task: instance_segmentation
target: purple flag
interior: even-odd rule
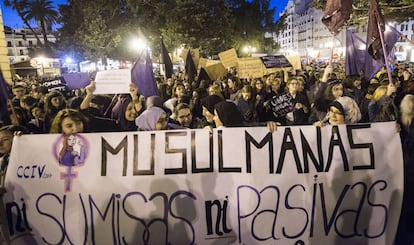
[[[376,72],[378,72],[383,65],[385,65],[385,61],[382,59],[376,60],[370,55],[365,55],[365,77],[369,79],[374,76]],[[390,54],[395,44],[399,39],[401,37],[401,33],[397,31],[394,27],[388,26],[386,26],[384,34],[384,38],[385,48],[388,55],[389,53]],[[382,50],[380,51],[381,55],[383,54]],[[389,55],[387,56],[390,57]]]
[[[346,35],[346,50],[345,63],[346,75],[356,75],[361,74],[364,70],[365,63],[366,43],[360,38],[349,30],[347,30]]]
[[[141,53],[141,55],[136,62],[132,68],[131,73],[131,78],[132,82],[136,85],[140,94],[147,98],[154,95],[158,95],[158,90],[153,72],[152,60],[151,59],[148,50]]]
[[[381,41],[380,36],[380,32],[384,32],[385,27],[384,20],[383,16],[381,12],[378,4],[378,0],[370,0],[369,17],[368,22],[367,45],[368,43],[367,49],[369,54],[376,60],[380,60],[383,56]],[[379,24],[380,28],[379,30],[378,26]]]
[[[349,19],[352,12],[352,0],[327,0],[322,21],[333,35],[337,35]]]
[[[76,72],[78,73],[73,73],[63,74],[63,78],[66,83],[67,87],[71,89],[80,89],[85,87],[90,84],[90,79],[88,73],[84,72]]]
[[[4,78],[3,75],[2,71],[0,69],[0,123],[2,123],[5,125],[7,125],[11,123],[10,118],[10,114],[8,110],[8,100],[10,100],[12,98],[9,87]]]

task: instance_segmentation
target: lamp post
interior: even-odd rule
[[[244,47],[243,50],[247,55],[247,56],[251,56],[251,54],[257,50],[256,47],[249,45],[248,45]]]
[[[133,38],[132,40],[131,38],[130,44],[130,48],[134,50],[135,51],[139,52],[143,50],[147,47],[147,45],[143,39],[139,38]]]
[[[38,58],[37,56],[37,61],[40,62],[42,70],[42,76],[44,76],[45,72],[44,68],[44,64],[45,58],[43,56],[39,56]]]

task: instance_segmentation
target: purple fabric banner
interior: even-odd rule
[[[357,75],[363,73],[364,71],[365,62],[366,44],[363,40],[349,30],[347,30],[346,35],[346,50],[345,63],[346,75]]]
[[[385,65],[385,62],[383,58],[376,60],[370,55],[365,55],[365,77],[369,79],[374,76],[377,71],[383,66]],[[402,34],[395,29],[395,28],[388,26],[386,26],[384,34],[384,39],[386,50],[388,57],[390,57],[389,55],[395,44],[397,42],[401,35]],[[380,51],[381,55],[383,54],[382,50]],[[364,53],[367,54],[367,52]]]
[[[70,73],[64,74],[62,75],[67,87],[71,89],[80,89],[86,87],[90,82],[89,74],[85,72],[78,72],[76,73]]]
[[[337,35],[348,20],[352,11],[352,1],[350,0],[327,0],[322,21],[333,35]]]
[[[368,53],[376,60],[380,60],[383,56],[381,41],[380,36],[380,32],[384,32],[385,27],[383,15],[382,14],[379,7],[378,0],[370,0],[369,15],[368,25],[367,42],[368,45],[367,48]],[[381,30],[378,28],[378,24],[380,26]]]
[[[141,55],[134,65],[131,71],[131,78],[132,82],[137,86],[138,92],[147,98],[154,95],[158,95],[158,90],[153,72],[152,60],[151,59],[148,50],[143,51]]]

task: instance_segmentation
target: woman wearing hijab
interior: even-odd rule
[[[202,110],[202,114],[204,118],[200,126],[198,127],[202,128],[206,126],[208,126],[215,127],[214,122],[214,108],[216,104],[224,100],[223,98],[217,95],[209,95],[202,99],[201,100]]]
[[[142,113],[142,114],[135,119],[135,123],[138,128],[138,130],[145,131],[162,130],[166,130],[168,121],[167,114],[164,110],[158,107],[151,107],[147,109]]]
[[[236,105],[232,102],[227,101],[224,101],[217,103],[214,108],[214,121],[217,128],[226,127],[238,127],[243,126],[244,123],[243,118],[241,114]]]

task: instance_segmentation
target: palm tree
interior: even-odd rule
[[[6,7],[10,7],[17,12],[17,13],[24,23],[28,29],[30,29],[36,38],[38,43],[41,44],[41,42],[37,34],[33,28],[30,24],[28,19],[26,19],[26,17],[24,13],[26,12],[26,9],[30,7],[30,4],[28,0],[4,0],[4,4]]]
[[[29,20],[34,20],[38,23],[43,35],[44,43],[45,48],[48,49],[47,30],[46,31],[47,26],[51,26],[57,22],[59,14],[58,13],[53,5],[52,1],[46,0],[33,0],[29,2],[29,7],[23,10],[23,15],[25,19]]]

